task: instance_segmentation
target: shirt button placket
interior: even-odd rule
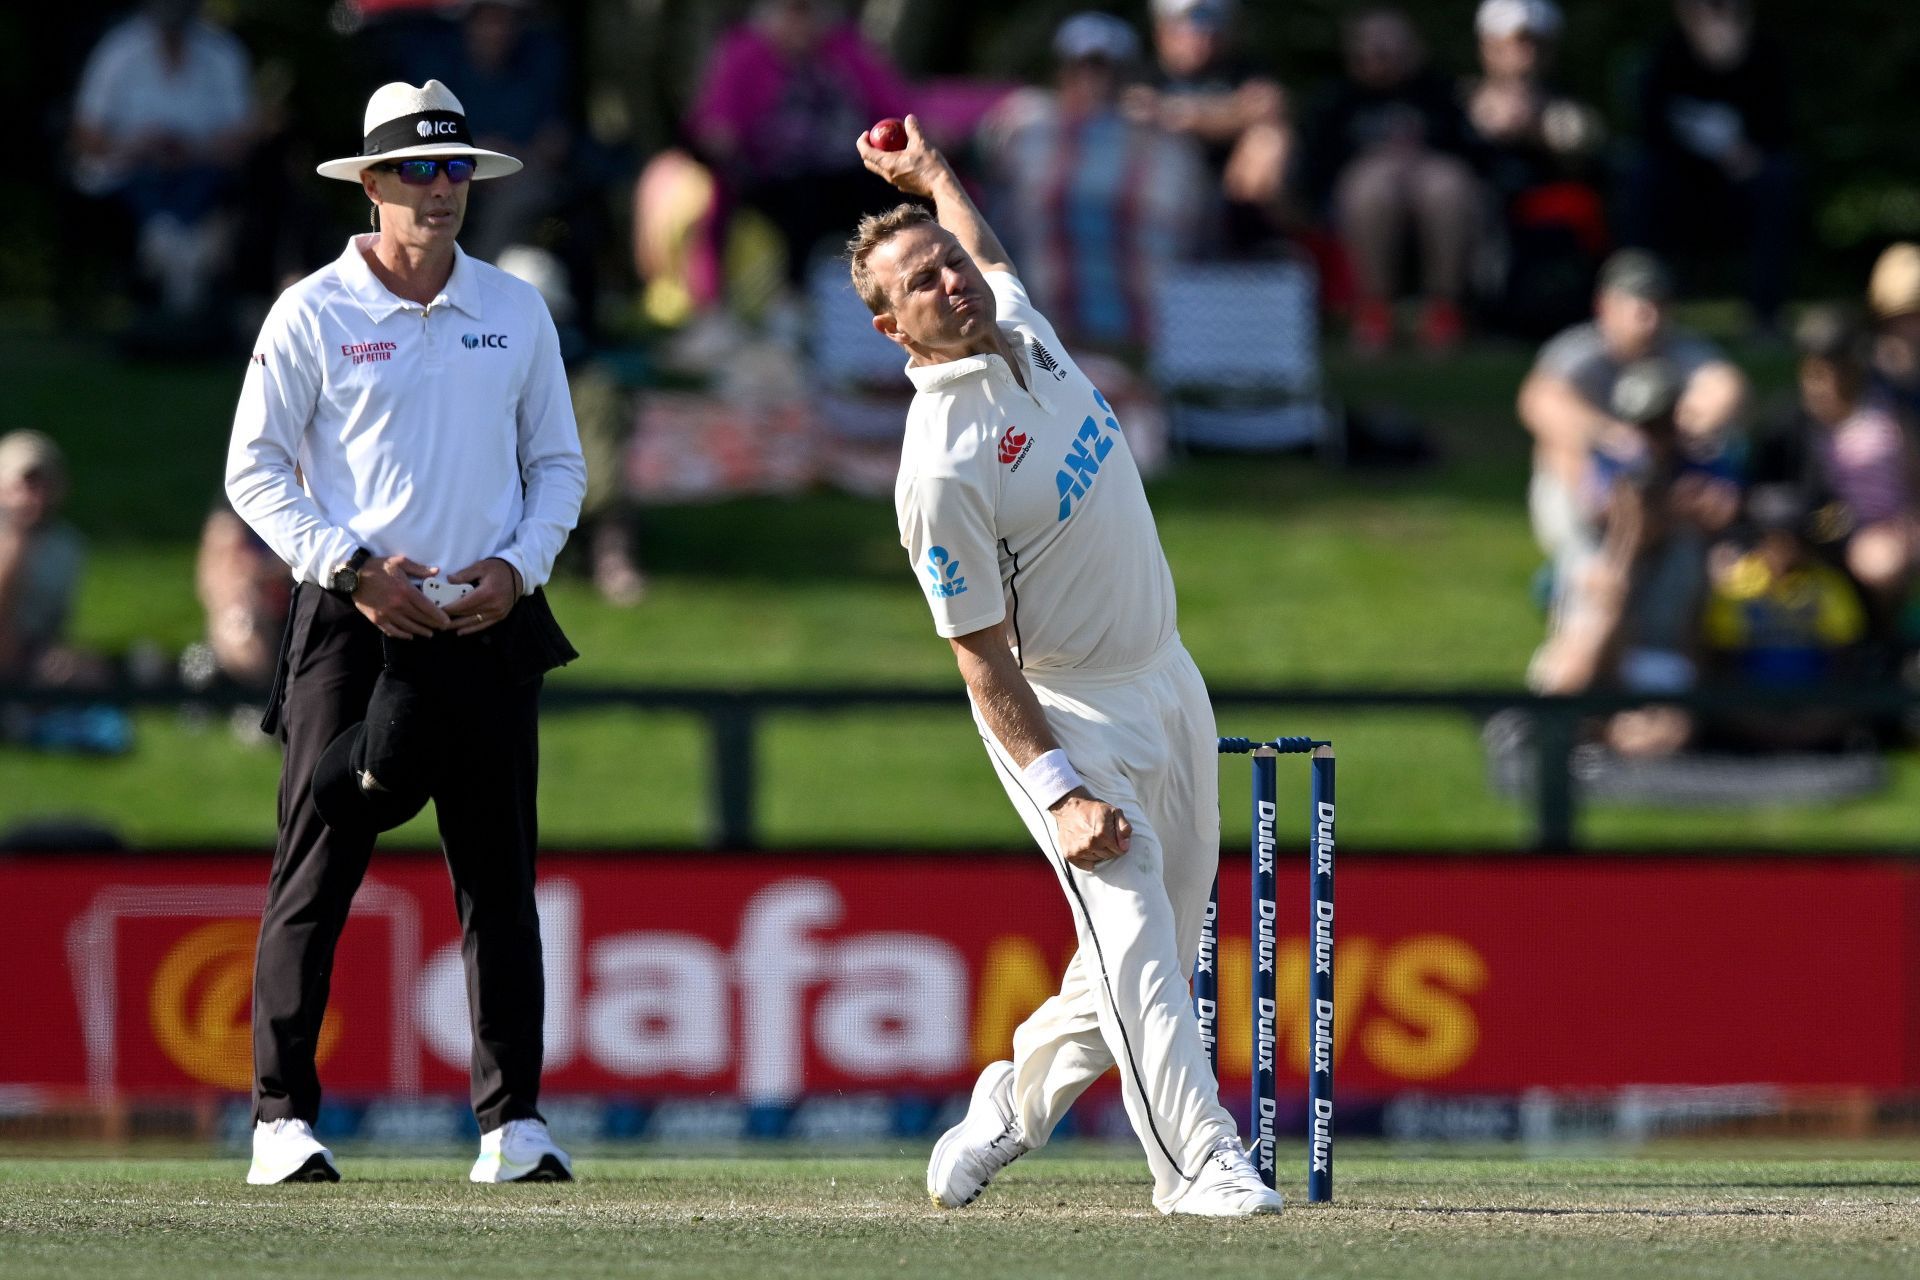
[[[433,306],[428,306],[421,311],[423,346],[422,366],[424,370],[432,371],[441,368],[441,357],[437,340],[436,327],[432,320]]]

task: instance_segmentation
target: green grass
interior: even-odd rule
[[[245,1187],[238,1159],[10,1159],[0,1166],[0,1272],[17,1280],[77,1276],[212,1279],[286,1274],[344,1280],[413,1274],[520,1280],[524,1277],[998,1276],[1417,1277],[1421,1280],[1515,1277],[1867,1278],[1912,1275],[1920,1264],[1920,1160],[1822,1159],[1697,1148],[1683,1155],[1594,1159],[1348,1157],[1333,1206],[1290,1205],[1279,1217],[1233,1221],[1163,1218],[1150,1207],[1143,1163],[1087,1150],[1042,1152],[1012,1168],[974,1208],[949,1214],[926,1204],[921,1153],[885,1157],[583,1158],[574,1186],[476,1187],[464,1183],[465,1158],[345,1159],[348,1180],[335,1186]]]
[[[1213,685],[1514,686],[1543,626],[1527,590],[1538,559],[1524,518],[1526,447],[1510,406],[1527,354],[1491,347],[1445,361],[1333,367],[1335,387],[1348,402],[1397,401],[1430,423],[1443,450],[1440,466],[1413,472],[1333,472],[1303,458],[1197,459],[1174,468],[1150,486],[1161,533],[1179,585],[1183,636]],[[585,657],[554,681],[675,685],[902,684],[953,690],[953,709],[771,716],[757,741],[761,837],[781,845],[1024,843],[979,751],[946,645],[933,635],[896,537],[890,503],[822,494],[650,510],[642,550],[655,589],[639,609],[607,609],[574,577],[555,585],[555,607]],[[192,592],[192,543],[219,476],[240,365],[130,366],[78,345],[18,334],[0,346],[0,372],[16,422],[50,428],[71,452],[78,478],[70,513],[94,543],[76,626],[81,641],[112,653],[146,641],[173,653],[199,636],[201,614]],[[0,748],[0,825],[57,815],[92,815],[143,846],[270,842],[277,755],[200,718],[152,711],[137,718],[137,750],[124,760],[72,760]],[[1343,840],[1356,847],[1515,847],[1525,841],[1530,815],[1487,790],[1477,724],[1451,713],[1298,713],[1282,707],[1223,715],[1226,732],[1313,732],[1337,739],[1343,760]],[[544,722],[543,829],[553,845],[685,844],[708,832],[708,742],[696,719],[611,712],[548,714]],[[1899,844],[1920,801],[1920,763],[1901,755],[1883,794],[1833,807],[1698,813],[1596,808],[1583,826],[1589,841],[1631,844]],[[398,832],[401,843],[432,844],[430,818]],[[1228,838],[1244,839],[1243,804],[1226,800]],[[1761,383],[1778,389],[1785,365],[1762,363]]]

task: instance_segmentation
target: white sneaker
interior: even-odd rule
[[[1001,1170],[1030,1149],[1021,1136],[1012,1101],[1013,1064],[1007,1060],[990,1064],[975,1083],[966,1116],[939,1139],[932,1152],[927,1175],[928,1194],[936,1207],[960,1208],[974,1202]]]
[[[251,1163],[246,1182],[255,1185],[314,1182],[339,1182],[340,1175],[329,1149],[318,1142],[308,1122],[296,1118],[257,1122],[253,1135]]]
[[[554,1143],[543,1121],[535,1119],[520,1119],[509,1121],[482,1136],[480,1154],[470,1173],[470,1181],[476,1183],[559,1182],[572,1180],[570,1157]]]
[[[1279,1192],[1265,1186],[1248,1155],[1234,1136],[1219,1139],[1209,1154],[1201,1172],[1192,1184],[1167,1213],[1215,1217],[1241,1217],[1282,1212],[1283,1199]]]

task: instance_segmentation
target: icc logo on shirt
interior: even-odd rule
[[[507,334],[474,334],[470,333],[462,336],[461,342],[465,348],[470,349],[486,348],[507,349]]]

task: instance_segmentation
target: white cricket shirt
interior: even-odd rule
[[[263,326],[239,397],[226,468],[226,490],[236,510],[292,569],[297,580],[321,584],[362,545],[378,556],[401,554],[449,572],[493,556],[516,567],[527,592],[544,583],[581,507],[586,474],[555,328],[544,301],[534,287],[458,250],[446,288],[426,307],[396,296],[378,281],[361,253],[377,236],[354,236],[340,258],[282,293]]]
[[[1009,272],[987,272],[999,322],[1025,364],[1029,390],[1022,389],[1003,358],[993,354],[906,369],[917,390],[909,410],[895,499],[899,527],[941,635],[954,638],[1005,621],[1017,656],[1027,671],[1128,668],[1144,663],[1175,637],[1175,591],[1140,477],[1110,405],[1064,351],[1052,327],[1032,305],[1020,280]]]

